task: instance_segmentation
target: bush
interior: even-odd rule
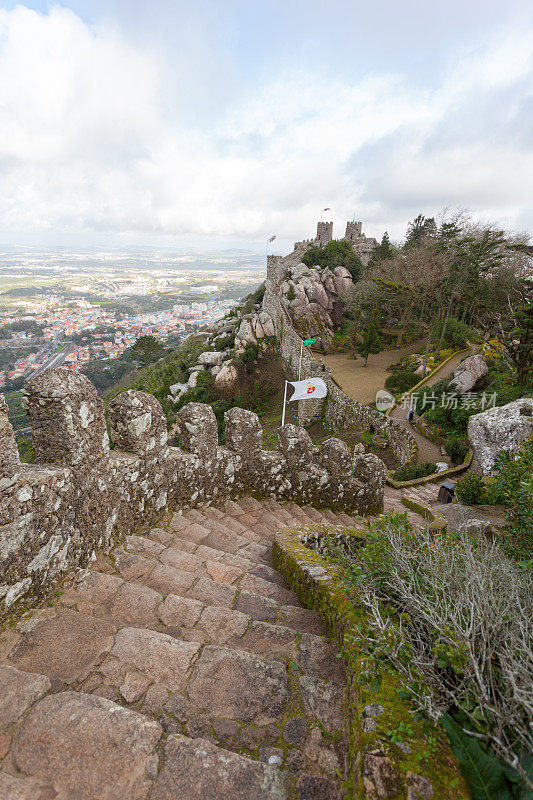
[[[476,472],[470,472],[458,480],[455,486],[455,494],[460,501],[471,504],[483,504],[487,499],[486,488],[482,476]]]
[[[445,438],[444,445],[446,452],[454,465],[461,464],[465,459],[469,449],[468,439],[452,435]]]
[[[266,284],[262,283],[255,291],[246,296],[242,302],[241,310],[243,314],[247,314],[251,312],[254,306],[262,302],[265,292],[266,288]]]
[[[394,372],[385,379],[385,388],[394,393],[400,393],[407,392],[419,382],[420,378],[411,371],[409,370],[401,369]]]
[[[511,528],[504,540],[504,546],[507,552],[514,557],[528,559],[533,558],[533,438],[531,438],[512,454],[504,453],[502,459],[499,473],[491,483],[487,491],[487,501],[491,503],[498,503],[505,506],[511,521]]]
[[[447,345],[453,348],[462,348],[466,347],[468,342],[479,338],[475,330],[455,317],[449,316],[447,323],[443,341],[443,345]],[[433,336],[433,341],[436,345],[439,342],[443,327],[443,320],[436,325]]]
[[[343,266],[350,272],[353,280],[357,281],[364,268],[361,259],[354,251],[350,242],[341,240],[332,240],[322,248],[313,246],[306,251],[302,257],[302,262],[309,267],[317,266],[321,268],[329,267],[332,271],[336,266]]]
[[[258,360],[261,350],[259,345],[251,342],[248,342],[245,346],[244,351],[241,355],[235,358],[233,363],[238,366],[243,366],[248,374],[251,373]]]
[[[500,406],[507,404],[523,397],[533,392],[533,374],[528,387],[521,386],[517,383],[516,372],[510,368],[506,362],[502,360],[490,368],[489,376],[490,384],[487,390],[488,393],[497,393],[496,405]]]
[[[376,679],[392,665],[398,671],[415,711],[443,721],[448,732],[457,726],[470,754],[477,747],[479,755],[464,766],[465,777],[479,781],[472,797],[496,798],[492,791],[479,791],[480,775],[489,782],[487,771],[498,774],[501,785],[497,794],[500,799],[526,798],[525,765],[532,747],[530,723],[533,713],[533,696],[528,689],[533,668],[533,647],[531,621],[533,613],[533,575],[509,559],[497,544],[469,537],[465,532],[436,535],[413,529],[404,515],[386,515],[369,526],[365,547],[360,547],[348,536],[339,548],[333,539],[328,555],[338,563],[351,589],[354,604],[364,603],[368,614],[356,632],[358,644],[367,655],[370,677]],[[505,771],[494,756],[505,761]],[[455,750],[461,752],[451,736]]]
[[[218,352],[233,348],[235,343],[235,334],[226,334],[228,335],[221,336],[215,339],[213,343],[214,348]]]
[[[407,465],[400,468],[393,475],[394,480],[399,481],[407,481],[425,477],[434,474],[437,470],[436,464],[429,462],[416,465]]]

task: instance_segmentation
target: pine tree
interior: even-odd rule
[[[376,266],[383,261],[394,257],[395,253],[394,247],[392,245],[387,231],[383,235],[381,242],[372,252],[368,266],[371,267]]]
[[[413,221],[409,223],[404,248],[407,250],[423,243],[428,240],[437,236],[437,226],[434,217],[427,218],[420,213]]]
[[[369,355],[379,353],[383,348],[383,341],[381,331],[381,313],[379,309],[375,308],[371,313],[367,322],[359,329],[360,339],[355,345],[355,350],[365,359],[363,367],[367,365]]]

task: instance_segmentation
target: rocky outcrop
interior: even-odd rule
[[[225,353],[221,352],[212,351],[210,352],[205,352],[200,355],[198,359],[198,364],[203,366],[208,367],[220,366],[225,358]]]
[[[228,364],[224,364],[220,369],[220,371],[216,374],[215,379],[215,386],[219,388],[231,386],[237,378],[238,373],[237,369],[234,365]]]
[[[489,369],[481,354],[475,354],[462,361],[454,371],[454,375],[448,387],[460,394],[464,394],[474,389],[477,383],[488,373]]]
[[[319,336],[323,345],[328,345],[333,335],[333,331],[338,322],[337,306],[340,298],[353,284],[350,272],[346,268],[338,266],[332,271],[327,268],[309,267],[302,262],[295,264],[289,264],[286,269],[286,278],[279,287],[281,301],[290,314],[298,333],[305,338]]]
[[[478,460],[485,475],[492,475],[498,455],[503,451],[513,451],[533,434],[533,398],[523,398],[503,406],[490,409],[469,418],[468,425],[468,438]]]
[[[202,332],[206,349],[198,356],[196,364],[187,367],[190,375],[187,383],[175,383],[170,386],[168,399],[176,404],[188,389],[195,389],[197,382],[197,373],[201,371],[209,371],[213,376],[218,378],[217,386],[228,385],[234,382],[237,377],[237,370],[230,365],[234,357],[242,354],[247,344],[261,345],[266,339],[275,337],[276,332],[273,318],[260,304],[256,304],[252,309],[251,313],[229,316],[214,324],[210,330]],[[234,336],[234,345],[223,350],[209,349],[220,346],[220,337]]]

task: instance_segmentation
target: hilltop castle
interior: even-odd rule
[[[367,237],[362,232],[362,222],[353,220],[347,221],[345,234],[341,241],[349,241],[364,265],[367,265],[373,250],[380,243],[373,237]],[[323,247],[333,239],[333,221],[326,222],[320,221],[317,224],[317,233],[314,239],[303,240],[294,244],[294,251],[301,255],[310,247],[314,246]]]

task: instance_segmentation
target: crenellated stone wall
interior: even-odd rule
[[[96,557],[98,548],[111,548],[121,536],[159,516],[166,508],[200,505],[246,493],[364,513],[382,510],[385,475],[384,464],[374,455],[359,456],[350,470],[351,455],[346,444],[332,438],[317,451],[305,430],[289,424],[278,430],[278,450],[262,451],[262,429],[257,414],[234,407],[225,414],[226,446],[219,446],[216,419],[210,406],[191,402],[178,412],[177,425],[178,447],[169,447],[164,413],[158,401],[147,393],[130,390],[116,397],[110,404],[108,436],[103,403],[91,383],[84,376],[59,369],[46,371],[25,385],[24,400],[32,429],[37,464],[20,463],[5,403],[0,396],[0,617],[21,597],[29,605],[49,589],[54,579],[72,566],[83,567]]]

